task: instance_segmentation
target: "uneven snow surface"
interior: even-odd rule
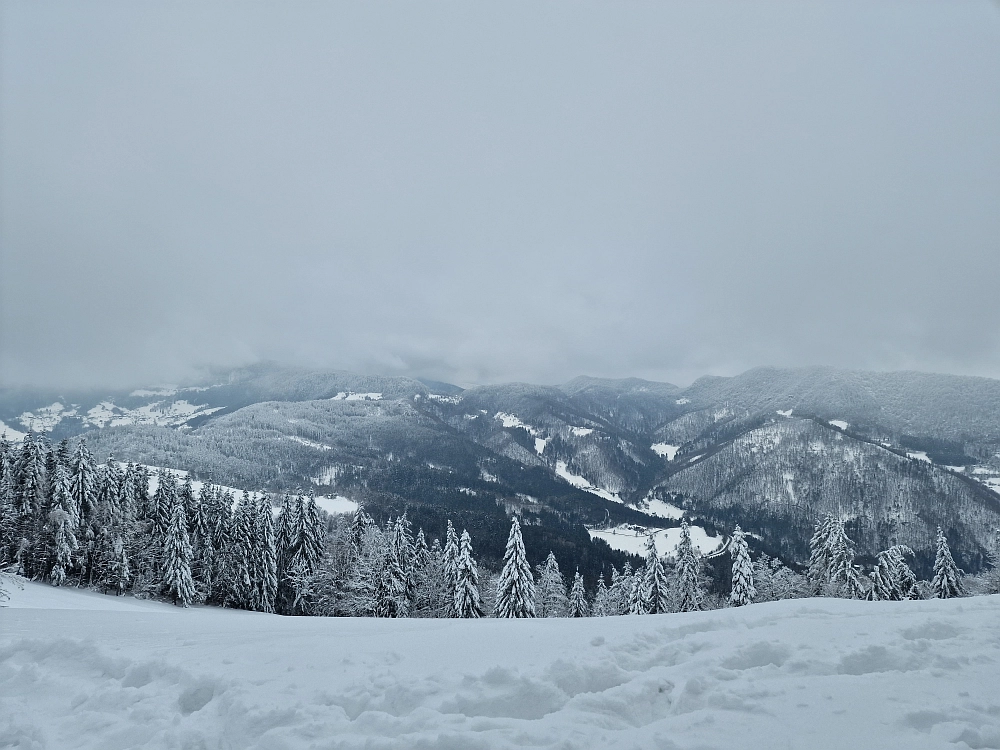
[[[139,601],[137,610],[122,609],[130,600],[102,597],[110,608],[96,611],[95,596],[70,590],[41,594],[37,583],[12,597],[15,608],[0,611],[0,748],[206,748],[291,750],[301,748],[440,748],[460,750],[495,748],[701,748],[908,750],[1000,747],[1000,700],[996,688],[1000,657],[1000,597],[901,603],[873,603],[826,599],[784,601],[738,609],[679,615],[515,621],[401,620],[293,618],[206,609],[183,610]],[[55,609],[53,596],[80,607]]]

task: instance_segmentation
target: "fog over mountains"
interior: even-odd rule
[[[385,516],[403,512],[435,534],[449,516],[474,533],[486,563],[500,559],[509,514],[522,515],[529,554],[540,559],[551,549],[593,579],[610,561],[623,562],[623,555],[589,539],[588,530],[673,527],[683,515],[710,535],[724,535],[739,523],[758,547],[791,563],[804,563],[814,523],[826,513],[843,518],[862,558],[898,542],[914,548],[920,569],[930,565],[936,526],[947,529],[960,565],[978,571],[1000,517],[1000,380],[907,372],[879,373],[817,368],[791,369],[758,368],[730,378],[704,377],[685,388],[637,379],[611,380],[580,377],[558,387],[513,383],[465,388],[431,381],[290,368],[265,364],[224,373],[202,384],[118,392],[57,392],[25,388],[0,390],[0,430],[13,439],[30,430],[47,432],[51,440],[84,436],[98,456],[194,471],[197,476],[235,487],[278,492],[305,491],[348,497]]]

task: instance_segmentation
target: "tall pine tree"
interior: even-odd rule
[[[519,523],[516,515],[512,520],[511,528],[504,556],[504,561],[497,589],[496,617],[504,618],[530,618],[535,616],[534,601],[534,583],[530,566],[527,560]]]
[[[732,560],[732,582],[729,600],[730,606],[744,606],[752,603],[756,595],[753,573],[753,567],[746,540],[741,528],[737,525],[733,533],[730,543],[730,553]]]

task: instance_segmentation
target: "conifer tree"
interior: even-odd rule
[[[450,519],[447,522],[445,542],[443,553],[443,561],[445,576],[449,592],[450,601],[455,602],[458,580],[458,559],[460,551],[459,539]],[[456,615],[452,605],[451,617]]]
[[[15,529],[17,518],[14,500],[14,472],[12,454],[12,450],[6,439],[0,436],[0,561],[6,562],[8,553],[15,548]]]
[[[733,533],[730,543],[730,552],[732,560],[732,583],[729,601],[730,606],[744,606],[752,603],[756,595],[753,574],[753,567],[745,537],[739,525],[737,525]]]
[[[407,613],[413,603],[415,597],[414,542],[412,536],[411,525],[404,514],[396,519],[392,530],[391,543],[404,576],[403,583],[403,596]]]
[[[559,569],[554,553],[550,551],[544,564],[536,567],[539,577],[535,590],[535,617],[566,617],[569,605],[565,581]]]
[[[479,618],[483,615],[479,586],[479,578],[478,569],[472,551],[471,538],[467,530],[463,530],[460,540],[460,549],[457,567],[457,582],[454,608],[458,618]]]
[[[646,561],[644,575],[641,585],[640,596],[641,606],[644,614],[661,614],[669,612],[669,587],[661,559],[657,554],[653,534],[648,534],[646,545]]]
[[[829,541],[834,521],[832,517],[827,515],[818,522],[809,544],[810,548],[810,557],[808,565],[808,579],[812,582],[817,594],[822,586],[830,580],[831,563],[830,556],[830,546]]]
[[[69,474],[63,463],[57,463],[52,487],[53,495],[52,508],[49,513],[47,529],[49,569],[48,578],[55,587],[64,583],[73,565],[73,554],[77,545],[72,515],[68,509],[72,507],[73,501],[71,495]]]
[[[613,610],[610,600],[609,590],[606,585],[603,572],[599,576],[592,611],[593,616],[598,617],[603,617],[618,613]]]
[[[627,614],[640,615],[648,613],[643,599],[643,582],[645,579],[646,571],[645,566],[631,573],[627,581]]]
[[[190,568],[192,554],[186,526],[186,519],[183,505],[179,500],[175,500],[163,545],[162,578],[164,588],[175,604],[186,607],[195,599],[196,594]]]
[[[527,561],[519,523],[516,515],[512,520],[511,528],[504,556],[504,562],[497,590],[496,616],[503,618],[529,618],[535,616],[534,605],[534,583],[530,567]]]
[[[586,597],[586,593],[582,576],[577,569],[575,574],[569,597],[569,616],[576,618],[588,616],[588,603]]]
[[[934,573],[931,585],[934,597],[943,599],[961,596],[963,592],[960,577],[962,573],[958,568],[953,558],[945,535],[940,525],[937,530],[936,553],[934,565]]]
[[[31,579],[37,572],[38,555],[37,550],[41,519],[47,512],[48,500],[47,496],[46,453],[44,439],[29,431],[23,440],[19,459],[15,467],[15,500],[14,504],[15,530],[13,537],[13,548],[8,558],[14,560],[16,572]]]
[[[696,611],[702,609],[703,594],[700,558],[692,543],[690,536],[690,529],[685,519],[681,525],[681,538],[677,548],[678,602],[678,609],[682,612]]]
[[[252,548],[253,590],[253,610],[270,613],[274,613],[278,584],[274,526],[271,504],[265,497],[260,497],[257,507],[253,550]]]
[[[418,572],[425,569],[431,562],[432,556],[427,544],[424,532],[420,527],[414,545],[414,569]]]

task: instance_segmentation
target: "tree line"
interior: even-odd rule
[[[109,460],[99,465],[84,440],[52,446],[43,435],[28,434],[19,447],[0,438],[0,567],[30,579],[170,601],[182,606],[197,603],[291,615],[401,617],[572,617],[683,612],[786,598],[822,595],[874,600],[902,600],[989,592],[998,588],[997,568],[975,579],[963,575],[952,558],[945,534],[939,530],[933,580],[920,582],[906,562],[913,552],[901,544],[881,552],[869,573],[855,563],[854,546],[839,519],[823,518],[811,538],[809,567],[801,573],[764,554],[752,561],[745,535],[737,525],[727,545],[733,568],[727,592],[714,591],[705,559],[693,544],[687,523],[682,521],[680,542],[673,555],[659,555],[650,535],[643,564],[634,569],[629,563],[600,575],[594,591],[588,593],[579,570],[567,582],[553,553],[533,571],[527,560],[519,519],[513,517],[500,572],[480,571],[468,530],[458,533],[449,520],[442,540],[413,529],[405,513],[380,525],[362,508],[352,515],[331,517],[320,511],[312,494],[285,495],[280,499],[243,492],[239,496],[206,482],[196,494],[189,474],[181,480],[170,470],[156,471],[154,491],[146,466]]]

